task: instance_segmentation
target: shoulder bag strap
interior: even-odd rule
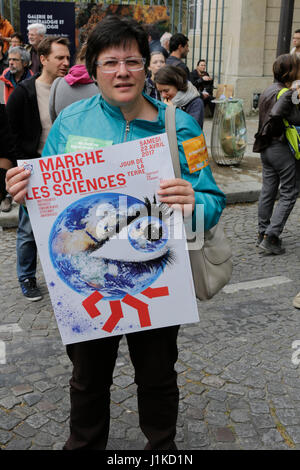
[[[165,116],[165,128],[168,138],[170,150],[171,155],[174,169],[175,177],[181,178],[181,173],[178,147],[176,131],[176,121],[175,119],[176,107],[172,105],[168,105],[166,109]]]
[[[60,77],[56,79],[52,86],[51,93],[52,97],[52,101],[50,102],[49,103],[49,109],[50,115],[52,122],[53,123],[57,116],[56,109],[56,92],[58,85],[62,79],[64,77]]]
[[[277,95],[277,101],[285,92],[289,91],[289,88],[282,88]],[[289,124],[287,120],[283,118],[283,122],[286,128],[290,127],[289,126]]]
[[[289,91],[289,88],[283,88],[278,92],[277,96],[277,100],[287,91]]]

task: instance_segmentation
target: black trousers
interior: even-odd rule
[[[175,439],[179,399],[179,392],[177,384],[177,372],[173,369],[178,356],[177,341],[179,326],[165,327],[126,335],[131,360],[135,370],[135,381],[137,385],[139,420],[141,429],[148,440],[147,449],[161,450],[176,449]],[[110,411],[110,388],[113,382],[113,372],[118,353],[118,348],[122,335],[113,337],[67,345],[67,353],[73,364],[73,370],[70,386],[71,409],[70,418],[70,436],[63,448],[67,450],[78,449],[97,449],[102,450],[106,448],[109,433]]]
[[[211,95],[204,99],[203,98],[204,107],[208,106],[211,114],[213,118],[215,107],[215,103],[211,102],[216,99]]]

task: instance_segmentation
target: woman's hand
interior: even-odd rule
[[[27,192],[27,188],[29,180],[30,174],[31,174],[29,170],[26,170],[22,167],[15,167],[8,170],[6,174],[6,189],[9,194],[13,197],[14,201],[20,204],[24,203],[25,196]]]
[[[179,178],[173,178],[175,179],[165,180],[160,182],[160,189],[158,190],[158,194],[160,202],[168,204],[171,207],[176,210],[181,210],[184,216],[191,216],[195,206],[195,194],[193,189],[191,183],[183,179]]]
[[[168,99],[164,99],[164,101],[163,102],[169,106],[172,106],[173,105],[172,101]]]

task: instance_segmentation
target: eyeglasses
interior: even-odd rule
[[[122,59],[112,59],[114,58],[108,59],[100,60],[95,63],[97,66],[101,67],[101,71],[104,73],[113,73],[117,72],[121,64],[123,63],[128,71],[139,71],[143,69],[146,61],[144,58],[140,57],[128,57],[130,58]]]

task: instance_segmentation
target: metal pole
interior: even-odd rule
[[[211,8],[211,0],[209,0],[208,13],[207,30],[207,39],[206,56],[206,64],[208,64],[209,50],[210,32],[210,26]]]
[[[201,8],[200,25],[200,36],[199,53],[199,61],[202,57],[202,50],[203,26],[203,14],[204,6],[203,4],[204,0],[201,0],[201,4],[200,2]]]
[[[0,12],[2,16],[4,15],[4,11],[3,0],[0,0]]]
[[[14,19],[13,4],[13,0],[10,0],[10,21],[13,27],[14,27]]]
[[[277,56],[282,54],[289,53],[292,28],[294,8],[294,0],[281,0],[281,7],[279,27],[278,35],[277,48]]]
[[[192,61],[192,69],[194,69],[195,55],[195,36],[197,21],[197,0],[196,0],[194,6],[194,10],[193,27],[193,44]]]
[[[185,8],[186,14],[186,34],[187,38],[189,34],[189,28],[190,30],[189,26],[190,16],[190,0],[186,0],[186,10]]]
[[[182,31],[182,0],[179,1],[178,12],[178,32],[181,33]]]
[[[174,31],[175,15],[175,0],[172,0],[172,17],[171,22],[172,20],[172,26],[171,31],[172,35],[176,32]]]
[[[213,77],[215,74],[215,70],[216,52],[216,45],[217,35],[218,19],[219,3],[218,5],[219,0],[216,0],[215,9],[215,21],[214,38],[214,44],[213,61],[213,73],[212,71]]]
[[[219,62],[218,79],[218,83],[220,83],[221,77],[222,56],[223,48],[223,33],[224,15],[224,11],[225,7],[224,4],[224,0],[222,0],[222,6],[221,25],[220,38],[220,42],[219,49],[220,47],[219,54]]]

